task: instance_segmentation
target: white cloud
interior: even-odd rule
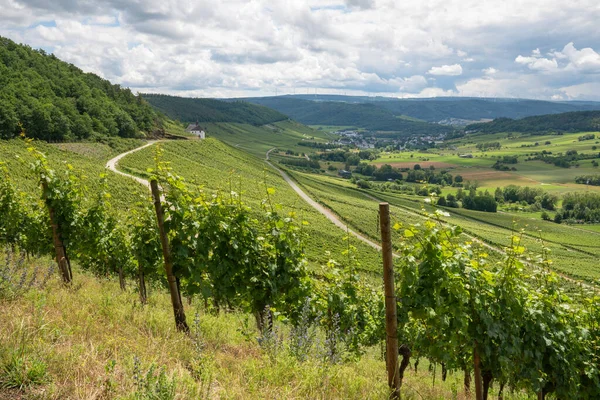
[[[544,71],[551,72],[549,71],[554,71],[558,69],[558,64],[556,59],[550,59],[534,57],[525,57],[520,55],[516,57],[515,62],[519,64],[527,65],[529,69],[533,70]]]
[[[595,71],[600,72],[600,54],[599,54],[591,48],[584,48],[580,50],[577,50],[572,42],[569,43],[563,48],[562,53],[569,61],[567,68],[588,71]]]
[[[433,67],[427,72],[432,75],[445,76],[457,76],[462,74],[463,70],[462,71],[462,66],[459,64],[455,64],[451,65],[444,65],[440,67]]]
[[[391,0],[257,0],[250,2],[243,0],[212,1],[152,0],[126,2],[114,0],[79,1],[69,0],[0,0],[0,35],[54,52],[60,58],[119,83],[138,90],[210,96],[250,95],[302,92],[309,90],[402,96],[466,95],[470,93],[549,98],[557,94],[567,96],[562,88],[577,97],[577,86],[600,81],[599,49],[588,47],[600,41],[600,32],[595,27],[600,15],[596,0],[569,2],[546,0],[542,7],[537,0],[507,0],[503,2],[468,0],[395,1]]]

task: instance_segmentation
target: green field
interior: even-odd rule
[[[260,158],[264,158],[266,152],[272,148],[276,147],[283,150],[290,150],[301,153],[308,153],[313,150],[311,147],[301,146],[297,143],[304,141],[310,141],[326,143],[331,139],[330,135],[325,132],[315,130],[300,124],[293,121],[282,121],[267,125],[259,126],[255,126],[247,124],[223,123],[212,123],[206,124],[207,137],[212,137],[244,150]]]
[[[227,145],[214,139],[207,139],[203,141],[174,141],[161,144],[164,151],[164,159],[169,161],[174,172],[181,175],[189,182],[202,186],[207,190],[220,190],[226,192],[233,190],[241,194],[243,200],[254,209],[258,209],[262,200],[266,197],[266,186],[275,188],[274,201],[284,206],[286,211],[295,211],[298,216],[309,223],[306,227],[306,253],[310,260],[317,264],[326,262],[330,258],[339,258],[348,245],[342,238],[347,235],[307,204],[289,187],[277,172],[272,169],[262,160],[238,148]],[[153,166],[154,149],[150,147],[125,157],[118,166],[123,170],[139,176],[146,176],[146,169]],[[365,271],[378,271],[380,262],[378,252],[361,242],[352,240],[359,250],[359,261]]]
[[[510,137],[506,134],[468,136],[459,140],[449,141],[447,144],[455,147],[448,149],[433,149],[422,151],[383,152],[373,163],[378,165],[390,164],[396,167],[413,168],[416,163],[426,168],[432,165],[437,169],[447,169],[454,175],[462,175],[465,181],[477,181],[481,188],[493,189],[511,184],[526,186],[542,186],[544,190],[554,193],[561,193],[577,190],[600,190],[600,187],[587,186],[575,183],[575,177],[581,175],[598,174],[600,169],[592,166],[592,160],[581,160],[578,167],[562,168],[538,160],[526,161],[532,152],[551,151],[553,155],[571,150],[586,154],[596,154],[599,150],[592,147],[600,147],[600,137],[595,140],[578,141],[578,137],[586,133],[573,133],[561,135],[524,136],[516,134]],[[513,165],[517,171],[498,171],[491,168],[499,157],[518,155],[518,163]],[[499,142],[502,147],[497,150],[480,151],[475,147],[478,143]],[[458,155],[472,154],[473,158],[463,158]]]

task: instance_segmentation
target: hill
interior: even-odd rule
[[[582,111],[580,112],[571,112],[552,115],[542,115],[529,117],[518,120],[514,120],[509,118],[498,118],[491,122],[467,125],[466,129],[483,133],[517,132],[524,133],[567,132],[587,132],[600,130],[600,111]]]
[[[304,124],[314,125],[352,126],[369,130],[392,131],[399,131],[411,135],[418,135],[447,133],[451,132],[453,128],[400,118],[389,110],[372,103],[348,103],[336,101],[313,101],[287,97],[250,98],[245,100],[277,110]]]
[[[287,116],[266,107],[257,105],[242,101],[226,101],[204,98],[186,98],[174,96],[155,94],[143,94],[143,96],[151,105],[171,118],[187,122],[220,122],[243,123],[259,126],[288,119]]]
[[[295,95],[287,96],[245,99],[251,102],[266,105],[304,122],[302,119],[309,108],[310,103],[306,104],[300,101],[307,101],[320,104],[334,103],[342,103],[350,105],[370,104],[395,116],[407,116],[430,122],[438,122],[450,119],[459,119],[475,121],[504,117],[516,119],[536,115],[593,110],[600,110],[600,103],[594,102],[555,102],[535,100],[516,99],[464,98],[455,97],[415,99],[400,99],[383,97],[325,95]],[[316,108],[316,104],[311,105]]]
[[[84,72],[73,65],[62,61],[42,50],[35,50],[28,46],[18,44],[0,36],[0,138],[11,138],[19,135],[22,125],[29,137],[55,141],[79,139],[90,139],[109,136],[132,137],[141,137],[163,127],[164,118],[157,113],[140,97],[135,95],[129,90],[113,84],[94,74]]]

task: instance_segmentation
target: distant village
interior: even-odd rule
[[[332,143],[342,146],[353,146],[362,149],[366,149],[381,148],[390,146],[397,150],[403,150],[409,148],[428,148],[443,143],[446,134],[431,135],[423,136],[413,136],[406,138],[376,137],[378,133],[390,133],[377,131],[371,132],[362,132],[355,130],[339,130],[331,133],[341,137]]]

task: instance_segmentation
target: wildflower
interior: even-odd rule
[[[435,214],[438,216],[443,216],[448,217],[451,215],[447,212],[439,209],[435,211]]]

